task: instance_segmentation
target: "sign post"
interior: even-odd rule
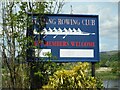
[[[92,62],[91,70],[92,72],[92,77],[95,77],[95,62]]]
[[[29,36],[33,37],[34,41],[34,44],[35,48],[31,48],[27,50],[28,55],[27,60],[28,62],[41,61],[48,61],[49,59],[54,62],[88,62],[92,63],[92,76],[95,76],[95,62],[98,62],[99,60],[99,19],[98,15],[81,15],[57,14],[47,14],[43,15],[37,14],[28,14],[32,19],[32,25],[33,25],[31,29],[28,28],[27,32],[27,36]]]

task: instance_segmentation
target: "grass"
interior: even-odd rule
[[[112,73],[111,71],[106,71],[108,72],[105,71],[101,71],[103,72],[96,72],[96,77],[98,77],[102,79],[103,80],[111,80],[120,79],[116,73]]]

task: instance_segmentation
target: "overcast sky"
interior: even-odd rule
[[[84,14],[95,15],[99,15],[99,30],[100,38],[99,36],[100,44],[100,51],[105,51],[118,50],[118,3],[117,1],[119,0],[114,0],[115,1],[117,2],[113,2],[113,0],[105,0],[103,1],[98,0],[94,1],[96,0],[89,0],[89,3],[88,0],[84,0],[85,1],[83,2],[82,2],[83,0],[81,0],[78,3],[78,0],[73,1],[75,2],[71,1],[69,2],[65,2],[65,4],[63,8],[62,13],[66,14],[70,14],[71,10],[71,6],[72,4],[72,9],[73,9],[72,13],[75,14]],[[106,1],[107,2],[103,2],[105,1]],[[101,2],[98,2],[99,1]]]

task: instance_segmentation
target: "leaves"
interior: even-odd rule
[[[3,23],[2,21],[3,28],[2,33],[0,36],[1,37],[3,38],[3,44],[1,45],[5,45],[2,48],[5,58],[2,58],[4,63],[3,67],[4,67],[6,72],[4,72],[4,74],[8,74],[9,72],[9,75],[3,75],[5,79],[4,80],[3,84],[5,88],[9,88],[8,87],[11,89],[18,88],[26,88],[30,87],[30,80],[31,78],[29,74],[30,74],[30,68],[28,63],[24,63],[26,62],[27,52],[26,54],[27,49],[32,48],[34,48],[33,43],[33,37],[28,35],[29,36],[26,36],[26,32],[27,30],[32,33],[32,32],[31,28],[33,24],[31,15],[29,18],[27,12],[43,14],[48,13],[48,8],[50,3],[51,8],[53,8],[53,1],[55,0],[51,0],[51,3],[45,2],[32,2],[34,1],[26,2],[21,2],[17,0],[16,2],[3,2],[2,5],[2,17]],[[34,68],[36,73],[32,74],[36,77],[31,79],[33,80],[34,81],[34,85],[37,85],[37,81],[41,83],[40,87],[45,83],[47,83],[49,74],[50,75],[53,74],[54,70],[55,72],[57,68],[58,67],[60,66],[56,64],[51,62],[44,63],[43,64],[42,59],[39,64],[35,64]],[[40,23],[41,27],[39,27],[41,32],[42,27],[46,24],[42,21]],[[45,54],[51,58],[52,54],[50,53]],[[41,19],[38,17],[41,21],[42,19],[41,17]],[[28,44],[29,41],[29,46]],[[54,12],[53,10],[52,12]],[[54,58],[56,58],[55,56]],[[31,69],[33,69],[32,67]]]
[[[64,69],[57,71],[53,74],[54,75],[50,77],[49,80],[48,84],[45,86],[42,87],[44,88],[98,88],[100,87],[101,89],[102,85],[101,81],[100,81],[95,78],[96,77],[88,76],[88,72],[86,72],[86,70],[88,71],[89,64],[87,63],[80,63],[82,62],[78,63],[78,65],[74,66],[75,67],[71,70],[64,70]]]

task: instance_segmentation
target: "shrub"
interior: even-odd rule
[[[49,77],[49,81],[47,85],[43,86],[43,88],[58,88],[56,89],[61,88],[102,88],[103,86],[101,81],[96,78],[91,76],[87,73],[89,73],[88,66],[89,68],[89,64],[87,63],[80,63],[82,62],[78,63],[78,65],[74,66],[73,69],[69,70],[62,69],[62,70],[57,71],[52,75],[54,76]]]

